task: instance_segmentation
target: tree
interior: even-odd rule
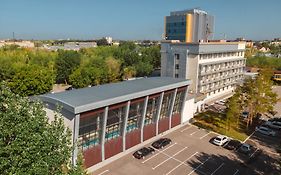
[[[130,78],[134,77],[136,75],[136,71],[134,67],[130,66],[126,67],[123,69],[123,79],[128,80]]]
[[[72,150],[69,130],[64,127],[63,120],[57,112],[53,121],[49,121],[43,108],[43,104],[37,101],[31,103],[28,99],[12,93],[5,83],[0,83],[0,129],[0,171],[2,175],[15,174],[49,174],[53,175],[62,174],[69,174],[69,172],[76,172],[80,168],[73,169],[70,160]]]
[[[57,76],[56,78],[57,82],[62,83],[63,81],[66,85],[67,83],[70,75],[75,69],[79,67],[81,59],[81,55],[78,52],[74,51],[67,51],[59,50],[58,53],[58,57],[55,62],[55,68],[57,72]]]
[[[29,96],[43,94],[51,91],[53,83],[54,83],[54,76],[55,76],[53,71],[47,68],[35,65],[27,65],[19,69],[8,83],[9,86],[13,92],[23,96]]]
[[[226,126],[227,130],[229,130],[231,126],[231,124],[235,123],[237,128],[239,125],[239,117],[242,110],[241,91],[241,87],[237,87],[237,88],[234,95],[230,98],[228,100],[226,104],[227,108],[226,115]]]
[[[273,110],[274,105],[277,103],[277,94],[272,91],[272,87],[273,83],[271,80],[272,74],[270,71],[264,69],[264,70],[261,71],[256,79],[247,79],[243,86],[244,99],[244,101],[249,110],[249,115],[247,121],[247,127],[252,124],[254,118],[258,116],[258,114],[263,114]]]
[[[97,45],[100,46],[104,46],[108,45],[108,43],[106,39],[104,38],[97,40]]]

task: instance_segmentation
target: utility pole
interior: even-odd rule
[[[15,41],[15,33],[13,31],[13,41]]]

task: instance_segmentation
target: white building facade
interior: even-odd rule
[[[189,92],[195,94],[202,94],[207,95],[203,103],[214,101],[231,94],[235,88],[236,84],[242,80],[246,65],[246,61],[244,57],[245,47],[245,42],[225,42],[187,43],[168,41],[164,41],[161,45],[161,77],[168,77],[191,79],[191,84],[189,88]]]

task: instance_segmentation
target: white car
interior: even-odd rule
[[[268,128],[264,126],[258,126],[258,128],[257,126],[255,130],[260,133],[266,135],[271,136],[275,136],[276,134],[276,132],[271,129]]]
[[[275,121],[268,121],[264,124],[272,128],[277,129],[281,129],[281,122]]]
[[[220,135],[216,137],[213,139],[213,144],[220,146],[224,145],[227,141],[229,141],[228,137],[223,135]]]

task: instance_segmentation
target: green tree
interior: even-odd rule
[[[127,66],[129,67],[125,67],[123,70],[123,79],[128,80],[130,78],[134,77],[136,75],[136,71],[134,67],[132,66]]]
[[[242,110],[241,90],[241,89],[240,85],[235,91],[235,94],[230,98],[228,100],[226,104],[227,108],[226,115],[226,129],[229,130],[230,130],[232,124],[235,124],[238,129],[239,125],[239,117]]]
[[[258,114],[263,114],[273,110],[274,105],[277,103],[277,94],[272,91],[272,87],[273,83],[271,80],[272,74],[270,71],[266,70],[262,70],[259,74],[259,76],[255,79],[248,79],[244,84],[243,89],[244,97],[244,101],[249,111],[249,116],[247,120],[247,127],[252,124],[253,120],[253,118],[257,117]]]
[[[53,71],[43,67],[35,65],[27,65],[19,69],[8,83],[9,86],[13,92],[19,94],[23,96],[30,96],[34,95],[43,94],[51,91],[53,83],[54,83],[54,76],[55,76]]]
[[[71,165],[70,159],[72,150],[69,130],[64,127],[63,119],[61,117],[58,113],[55,115],[54,120],[50,121],[46,115],[46,113],[43,109],[43,104],[39,102],[31,102],[26,98],[20,96],[13,93],[6,87],[5,83],[0,83],[0,129],[0,172],[4,175],[13,174],[17,175],[28,174],[43,174],[41,175],[49,174],[53,175],[64,174],[69,174],[69,172],[81,172],[78,167],[74,169]]]
[[[66,84],[68,83],[69,77],[74,70],[79,67],[81,59],[81,55],[78,52],[74,51],[67,51],[59,50],[58,53],[58,57],[55,62],[55,68],[57,73],[56,80],[56,81],[60,83],[64,82]]]

